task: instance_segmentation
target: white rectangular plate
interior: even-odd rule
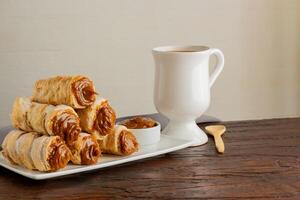
[[[22,167],[10,164],[3,156],[1,152],[0,159],[0,165],[12,171],[29,178],[37,180],[48,179],[56,177],[68,175],[103,168],[113,166],[138,160],[152,157],[171,152],[185,148],[191,145],[193,141],[189,141],[171,138],[165,135],[161,135],[161,141],[153,145],[141,146],[139,151],[133,155],[127,156],[119,156],[103,155],[100,159],[98,163],[94,165],[84,166],[86,165],[74,165],[70,164],[65,168],[61,170],[54,172],[40,172],[36,171],[28,170]]]

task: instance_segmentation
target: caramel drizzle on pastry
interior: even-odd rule
[[[55,171],[59,169],[63,168],[67,165],[69,161],[71,156],[71,152],[70,151],[63,141],[59,138],[58,138],[54,140],[54,141],[50,146],[50,153],[48,159],[51,169],[51,171]]]
[[[119,137],[120,149],[123,155],[129,155],[137,151],[139,146],[137,141],[134,135],[130,132],[126,130],[124,130],[120,133]]]
[[[116,120],[116,114],[112,107],[109,105],[107,101],[105,102],[104,102],[100,109],[97,112],[96,119],[94,123],[94,129],[96,129],[99,133],[100,135],[104,136],[110,134],[114,129],[115,122]]]
[[[80,125],[79,118],[71,112],[69,111],[65,111],[61,113],[53,118],[53,130],[54,134],[60,136],[67,144],[71,144],[78,139],[79,134],[81,131]]]
[[[72,86],[72,90],[79,105],[84,106],[88,106],[92,104],[95,101],[96,97],[96,93],[94,89],[92,81],[87,78],[81,78],[73,83]]]
[[[101,152],[101,151],[97,142],[94,138],[90,136],[89,137],[85,136],[83,140],[85,140],[85,144],[80,153],[81,159],[81,164],[83,164],[88,165],[97,163],[99,156],[100,158]]]

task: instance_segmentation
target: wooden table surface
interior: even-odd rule
[[[226,148],[224,156],[216,153],[212,139],[204,146],[189,148],[150,159],[106,169],[49,180],[41,181],[30,180],[0,167],[0,199],[77,199],[100,198],[104,199],[123,198],[139,199],[154,198],[174,199],[179,198],[186,199],[190,198],[203,199],[300,199],[300,118],[295,119],[280,119],[233,122],[224,122],[227,128],[224,138]],[[206,125],[201,123],[201,127]]]

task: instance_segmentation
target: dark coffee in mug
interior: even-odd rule
[[[186,52],[197,52],[199,51],[191,50],[172,50],[168,52],[179,52],[177,53]]]

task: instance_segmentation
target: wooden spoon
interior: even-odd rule
[[[226,130],[226,127],[222,125],[209,125],[211,126],[206,126],[205,128],[208,134],[212,135],[214,138],[216,147],[218,152],[220,153],[224,153],[225,148],[224,143],[221,136],[223,135]]]

